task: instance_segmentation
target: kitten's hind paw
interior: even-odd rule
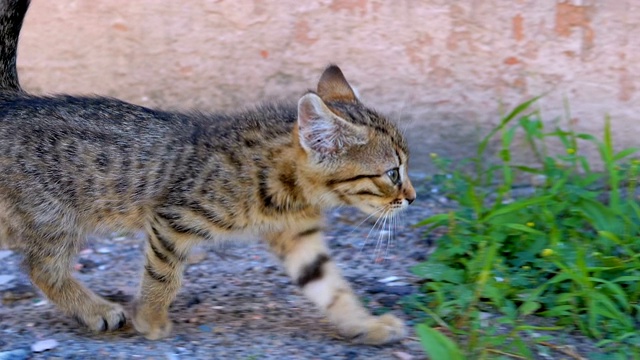
[[[90,304],[84,312],[73,314],[73,318],[79,323],[85,326],[95,332],[101,332],[120,329],[126,324],[126,317],[124,309],[118,304],[105,301],[100,301],[102,302]]]
[[[379,317],[373,317],[366,322],[358,333],[344,334],[351,338],[353,342],[357,343],[373,345],[379,345],[386,344],[398,341],[405,337],[407,333],[407,330],[402,320],[391,314],[386,314]]]

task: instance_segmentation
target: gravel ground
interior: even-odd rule
[[[149,341],[138,335],[129,327],[113,333],[92,334],[79,327],[73,320],[63,315],[36,290],[20,267],[20,254],[1,250],[0,287],[0,359],[40,358],[64,358],[225,359],[391,359],[425,357],[414,335],[396,345],[379,347],[354,345],[340,338],[314,307],[291,282],[275,259],[261,243],[232,245],[224,259],[205,248],[195,252],[185,275],[183,287],[170,311],[174,324],[172,337],[161,341]],[[328,239],[334,257],[355,289],[373,311],[388,309],[408,320],[397,302],[403,296],[417,291],[416,279],[408,272],[408,267],[423,259],[430,249],[428,243],[410,225],[432,213],[431,202],[417,201],[405,214],[388,250],[386,244],[389,233],[372,228],[373,222],[354,209],[339,209],[328,214]],[[141,235],[112,234],[105,237],[92,237],[78,258],[75,275],[98,293],[115,301],[127,304],[135,293],[142,267],[143,239]],[[378,238],[385,238],[384,246],[375,250]],[[48,350],[36,352],[31,348],[38,346]]]
[[[339,338],[331,327],[291,282],[275,259],[262,244],[245,244],[229,248],[225,260],[206,248],[195,252],[185,275],[184,285],[170,311],[174,324],[172,337],[159,341],[149,341],[136,334],[131,327],[113,333],[93,334],[87,332],[61,313],[30,285],[29,279],[20,269],[20,254],[0,250],[0,297],[0,359],[87,359],[91,358],[126,359],[419,359],[426,358],[414,334],[394,345],[380,347],[353,345]],[[412,319],[402,311],[399,301],[402,296],[417,292],[416,278],[409,273],[409,267],[425,259],[432,248],[420,231],[409,226],[443,208],[437,198],[424,198],[414,203],[404,214],[390,247],[377,248],[377,240],[390,238],[389,233],[372,227],[373,223],[354,209],[339,209],[328,214],[329,229],[327,237],[335,259],[357,292],[373,312],[391,311],[412,324]],[[92,237],[79,257],[76,266],[76,275],[91,288],[106,297],[127,305],[136,290],[141,270],[143,242],[142,235],[112,234],[107,237]],[[427,193],[424,186],[418,188],[419,195]],[[585,344],[583,339],[574,340],[578,343]]]

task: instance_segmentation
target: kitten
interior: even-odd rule
[[[135,329],[151,340],[169,336],[172,326],[167,309],[178,292],[188,251],[199,242],[222,242],[249,235],[264,239],[283,264],[290,277],[325,314],[343,335],[360,343],[381,344],[401,339],[407,333],[402,321],[390,314],[374,317],[364,308],[331,259],[322,236],[322,211],[328,208],[349,204],[375,216],[387,216],[404,209],[417,197],[407,174],[408,150],[406,141],[396,127],[384,117],[362,104],[337,66],[329,66],[321,76],[316,91],[308,91],[294,104],[269,104],[231,114],[184,113],[157,111],[106,97],[54,96],[34,96],[21,91],[15,69],[16,43],[29,0],[2,0],[0,19],[0,181],[0,241],[22,250],[30,277],[54,304],[93,331],[115,330],[126,324],[124,308],[100,297],[72,277],[71,263],[89,233],[106,229],[145,230],[148,236],[142,280],[131,317]]]

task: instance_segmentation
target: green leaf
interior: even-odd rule
[[[530,233],[530,234],[545,235],[545,233],[528,226],[516,223],[510,223],[506,224],[502,224],[502,226],[504,226],[508,228],[520,231]]]
[[[594,136],[590,134],[586,134],[582,133],[583,134],[577,134],[576,137],[580,139],[591,141],[595,143],[599,143],[601,141]]]
[[[420,340],[422,346],[424,350],[431,359],[437,360],[442,359],[459,360],[463,360],[463,354],[459,347],[450,339],[442,333],[423,324],[418,324],[416,327],[416,332]]]
[[[450,217],[450,214],[446,213],[448,214],[440,214],[434,215],[428,218],[417,223],[418,224],[414,225],[418,227],[432,224],[445,224],[449,221]]]
[[[541,204],[546,202],[550,200],[552,196],[543,196],[524,200],[519,200],[510,204],[502,206],[496,210],[491,212],[484,216],[481,222],[487,222],[495,217],[507,214],[513,212],[535,205]]]
[[[478,154],[481,155],[483,154],[489,141],[492,137],[512,120],[517,116],[522,113],[532,104],[539,99],[542,95],[533,98],[515,107],[507,116],[502,119],[500,124],[491,131],[480,143],[478,149]]]
[[[595,283],[599,283],[604,284],[607,289],[611,292],[618,301],[621,307],[628,311],[630,310],[630,306],[627,300],[627,295],[623,289],[619,285],[609,281],[602,279],[593,277],[588,278]]]
[[[536,168],[526,166],[522,165],[511,165],[512,168],[515,169],[525,172],[529,173],[538,174],[543,174],[545,173],[544,170]]]
[[[640,150],[639,148],[629,148],[622,150],[614,155],[613,159],[614,161],[618,161]]]
[[[611,281],[613,282],[640,282],[640,276],[621,276],[617,278],[613,280]]]
[[[601,202],[582,197],[575,205],[575,210],[579,211],[586,215],[595,227],[599,230],[603,230],[613,232],[622,228],[622,223],[615,212],[610,208],[601,203]]]
[[[520,314],[524,316],[532,314],[541,308],[541,304],[538,302],[533,301],[529,301],[524,303],[520,306],[518,310]]]
[[[454,269],[442,263],[424,262],[411,267],[411,272],[420,277],[436,281],[445,281],[456,284],[461,284],[464,280],[464,271],[462,270]]]

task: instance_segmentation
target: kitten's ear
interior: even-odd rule
[[[332,101],[345,102],[357,102],[359,101],[354,91],[349,84],[338,66],[334,65],[330,65],[323,73],[318,83],[317,92],[323,100],[328,102]]]
[[[351,146],[365,144],[368,138],[368,133],[366,128],[357,126],[346,121],[335,114],[328,108],[320,97],[313,93],[308,93],[301,98],[298,103],[298,130],[300,142],[302,146],[306,151],[325,156],[337,155]]]

